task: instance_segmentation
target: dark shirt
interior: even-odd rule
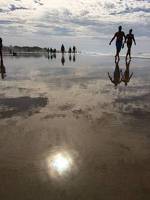
[[[123,31],[119,31],[115,33],[116,41],[117,42],[122,42],[123,41],[123,37],[125,37],[125,35]]]

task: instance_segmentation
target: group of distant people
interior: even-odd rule
[[[75,46],[72,47],[74,48],[69,47],[68,53],[71,53],[69,54],[73,53],[77,53],[77,50]],[[61,53],[64,54],[66,51],[64,45],[62,43],[61,49]]]
[[[115,33],[109,44],[110,46],[112,42],[116,37],[116,51],[115,60],[116,62],[120,60],[120,56],[119,55],[122,47],[123,49],[124,47],[125,42],[127,45],[126,61],[127,60],[129,56],[130,61],[131,59],[131,49],[133,41],[136,46],[136,40],[135,42],[134,34],[132,34],[132,29],[130,29],[128,34],[126,36],[125,34],[122,30],[122,26],[119,26],[118,28],[118,32]]]
[[[48,59],[51,59],[51,61],[54,57],[56,60],[56,53],[60,52],[62,53],[61,62],[63,66],[65,62],[65,58],[64,54],[66,53],[69,53],[69,61],[71,61],[75,62],[76,60],[76,56],[75,54],[77,53],[77,49],[74,45],[72,48],[70,46],[67,52],[63,43],[61,46],[61,47],[60,51],[55,50],[57,49],[49,48],[47,49],[48,55]],[[72,55],[73,53],[73,57]]]
[[[56,54],[56,49],[50,48],[48,48],[47,51],[48,53],[52,54],[52,53]]]
[[[67,52],[68,52],[69,54],[73,53],[77,53],[77,48],[75,46],[71,47],[73,48],[69,47],[68,51],[66,51],[64,44],[62,44],[61,47],[61,53],[63,54]],[[52,48],[48,48],[47,51],[49,54],[56,54],[57,52],[57,50]]]

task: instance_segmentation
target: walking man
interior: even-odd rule
[[[125,34],[122,30],[122,26],[119,26],[118,28],[118,32],[115,33],[113,38],[111,40],[109,44],[110,46],[112,42],[116,37],[116,49],[115,62],[119,61],[120,59],[119,54],[121,50],[122,47],[123,49],[123,38],[125,41]]]

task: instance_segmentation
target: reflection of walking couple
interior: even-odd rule
[[[130,74],[130,61],[131,63],[130,59],[128,62],[126,59],[126,68],[123,74],[122,70],[119,68],[119,62],[115,62],[116,65],[115,68],[113,77],[111,77],[108,71],[108,76],[110,80],[115,86],[115,87],[121,83],[122,82],[126,83],[125,84],[126,87],[127,85],[130,81],[130,80],[133,75],[133,73]]]
[[[127,61],[128,55],[130,60],[131,58],[131,52],[132,42],[134,41],[135,46],[136,44],[136,42],[133,34],[132,33],[132,29],[129,30],[129,34],[125,35],[125,34],[122,30],[122,26],[119,26],[118,30],[119,31],[115,33],[114,36],[110,42],[109,44],[110,46],[112,42],[116,37],[116,50],[115,61],[119,61],[120,60],[120,56],[119,55],[122,47],[123,48],[124,48],[124,44],[127,43],[127,48],[126,59]]]

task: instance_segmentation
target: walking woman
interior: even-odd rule
[[[127,43],[127,48],[126,59],[127,61],[129,55],[129,59],[131,60],[131,49],[133,41],[136,46],[136,40],[135,42],[134,34],[132,34],[132,29],[130,29],[129,32],[130,33],[126,35],[125,39],[125,43]]]

